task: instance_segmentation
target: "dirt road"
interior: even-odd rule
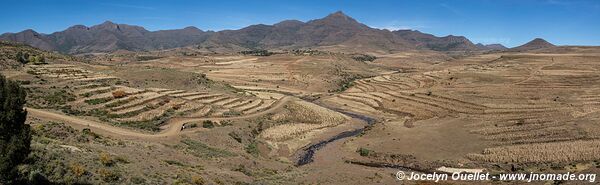
[[[181,127],[186,123],[208,120],[214,121],[247,119],[261,116],[275,111],[283,106],[284,104],[293,99],[293,97],[285,96],[268,109],[267,110],[251,114],[241,116],[222,118],[224,117],[212,118],[209,117],[205,118],[173,118],[168,121],[168,128],[167,128],[159,133],[154,134],[141,132],[125,128],[113,126],[108,123],[103,123],[99,122],[53,112],[46,110],[27,108],[28,114],[31,116],[43,119],[56,121],[60,121],[73,126],[78,127],[90,128],[94,131],[98,130],[111,135],[121,136],[137,138],[154,139],[166,139],[178,135],[182,132],[189,132],[194,130],[192,129],[181,131]]]

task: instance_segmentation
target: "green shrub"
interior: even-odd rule
[[[362,147],[358,149],[357,152],[358,153],[362,156],[369,156],[369,155],[372,151],[368,149],[364,148],[362,148]]]
[[[210,120],[204,120],[202,126],[203,124],[203,128],[213,128],[215,127],[214,122],[213,122]]]
[[[257,145],[257,143],[256,142],[252,142],[245,147],[246,152],[253,155],[254,156],[258,156],[259,152]]]

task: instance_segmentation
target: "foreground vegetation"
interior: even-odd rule
[[[23,162],[30,151],[30,144],[31,138],[29,125],[25,124],[27,112],[22,108],[24,108],[26,93],[24,89],[20,87],[18,83],[8,80],[6,80],[4,76],[0,75],[0,184],[9,184],[18,183],[23,180],[22,177],[19,177],[17,171],[17,166]]]

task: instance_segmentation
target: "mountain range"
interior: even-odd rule
[[[322,18],[305,22],[294,20],[286,20],[273,25],[256,24],[238,30],[204,31],[194,27],[187,27],[182,29],[151,31],[139,26],[119,24],[108,21],[101,24],[89,27],[78,25],[72,26],[65,30],[49,34],[38,33],[31,29],[16,33],[7,33],[0,35],[0,40],[19,42],[46,50],[71,54],[105,52],[110,52],[118,50],[143,51],[167,49],[190,46],[211,49],[224,49],[234,51],[254,49],[289,49],[312,48],[333,48],[341,51],[358,52],[380,52],[384,53],[417,49],[443,51],[503,50],[507,48],[499,44],[485,45],[480,44],[476,45],[463,36],[450,36],[439,37],[414,30],[401,30],[391,31],[384,29],[375,29],[361,23],[339,11]]]

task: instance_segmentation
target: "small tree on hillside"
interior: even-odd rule
[[[30,152],[30,144],[31,138],[29,125],[25,124],[27,112],[22,108],[25,103],[26,91],[16,82],[5,79],[6,78],[0,74],[0,184],[11,184],[16,183],[17,175],[17,165],[23,162],[23,161]]]
[[[21,52],[20,50],[16,55],[15,57],[15,61],[16,60],[22,64],[27,64],[29,61],[29,54]]]

